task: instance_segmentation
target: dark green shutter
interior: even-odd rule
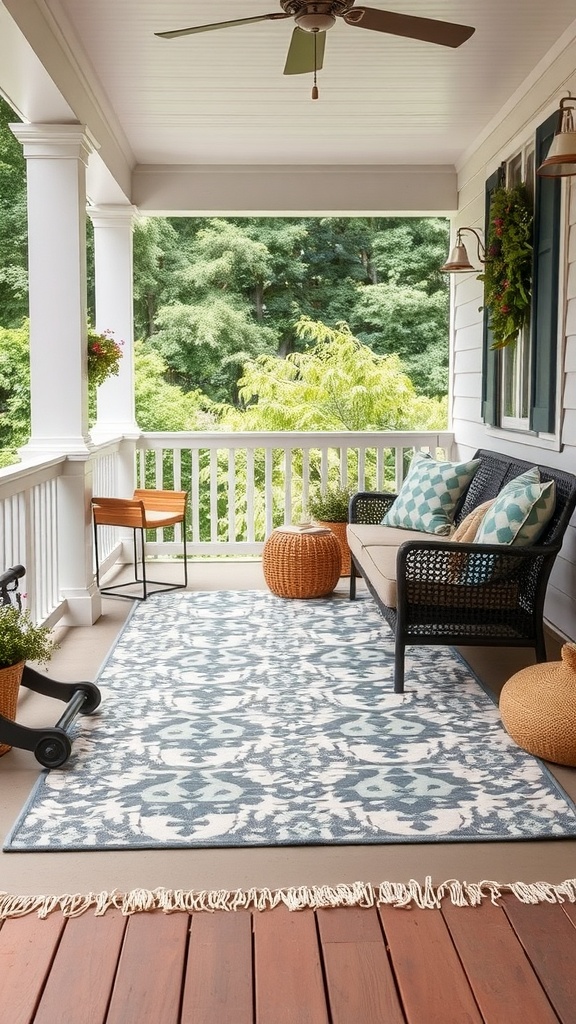
[[[561,181],[557,178],[540,177],[536,174],[535,199],[533,284],[532,309],[532,350],[530,428],[537,432],[554,432],[555,422],[558,310],[559,256],[560,240]],[[538,168],[547,155],[559,120],[556,112],[536,130],[535,161]]]
[[[494,426],[498,421],[498,377],[499,353],[492,349],[493,337],[488,325],[488,312],[485,306],[483,324],[483,360],[482,383],[482,418],[487,425]],[[492,193],[503,184],[503,167],[499,167],[488,179],[485,186],[485,213],[484,236],[488,247],[490,219],[490,206]]]

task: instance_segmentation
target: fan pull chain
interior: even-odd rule
[[[317,100],[319,97],[319,92],[317,84],[317,32],[314,32],[313,36],[314,40],[314,82],[312,90],[311,97],[313,100]]]

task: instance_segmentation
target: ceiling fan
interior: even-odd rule
[[[458,47],[474,33],[474,28],[453,23],[411,16],[364,6],[355,7],[355,0],[327,0],[323,2],[308,2],[304,0],[278,0],[285,13],[273,13],[157,33],[155,35],[166,39],[259,22],[284,20],[292,17],[296,24],[288,51],[284,75],[315,73],[323,67],[326,33],[340,17],[347,25],[451,47]],[[313,98],[318,96],[315,76]]]

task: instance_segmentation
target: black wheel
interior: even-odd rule
[[[70,755],[72,747],[70,741],[66,735],[60,736],[54,735],[52,736],[47,736],[38,743],[35,750],[35,756],[39,763],[48,768],[55,768],[59,767],[65,763]]]
[[[76,688],[76,692],[80,690],[85,693],[86,698],[80,710],[81,715],[88,715],[93,713],[101,703],[101,695],[100,691],[96,685],[91,683],[85,683]]]

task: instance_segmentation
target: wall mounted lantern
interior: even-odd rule
[[[574,128],[573,108],[576,104],[576,98],[569,95],[561,99],[558,114],[558,125],[547,157],[537,169],[537,174],[546,177],[558,177],[576,175],[576,132]]]
[[[466,247],[462,239],[463,232],[470,232],[475,236],[477,247],[477,258],[480,263],[486,263],[485,250],[478,231],[471,227],[462,227],[457,230],[455,246],[451,251],[448,261],[440,268],[441,272],[452,273],[473,272],[476,268],[471,264]]]

